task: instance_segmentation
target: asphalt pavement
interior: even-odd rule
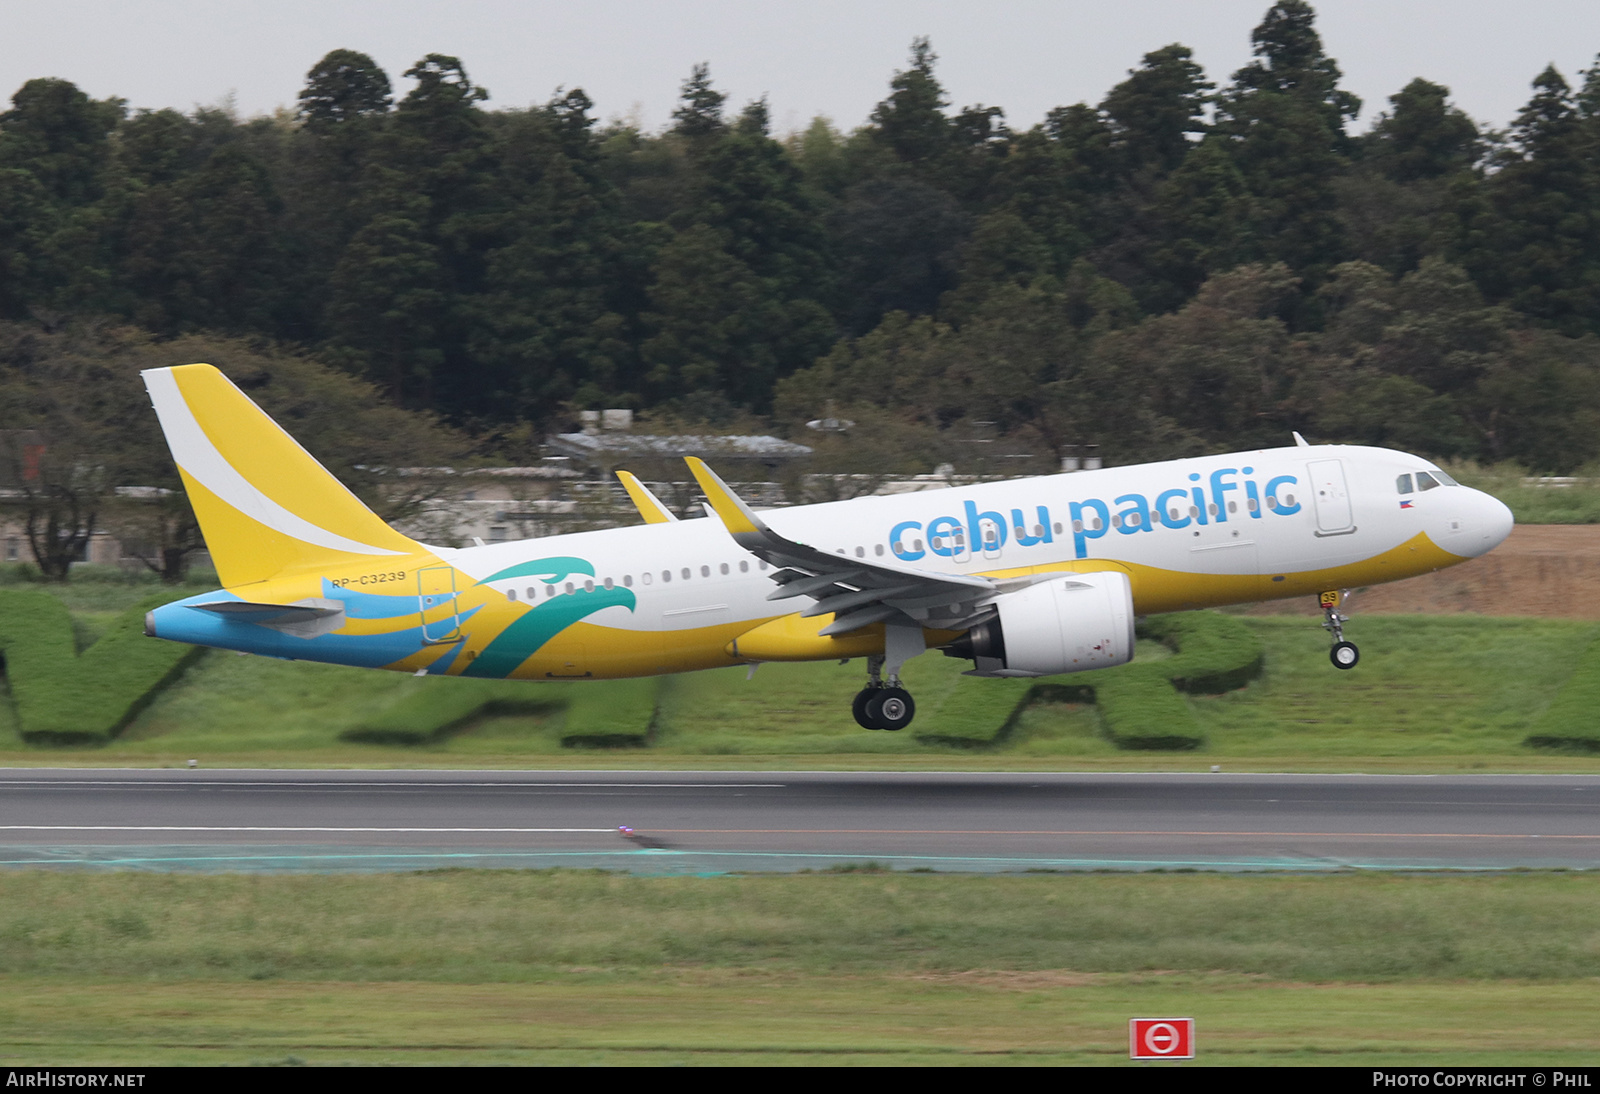
[[[983,872],[1042,870],[1248,870],[1600,868],[1600,776],[1498,775],[1399,776],[1250,774],[354,771],[0,769],[0,865],[177,870],[333,871],[423,869],[450,866],[598,868],[657,874],[822,869],[873,863],[896,869]]]

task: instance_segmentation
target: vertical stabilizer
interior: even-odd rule
[[[389,527],[213,366],[204,363],[144,371],[142,375],[222,583],[231,588],[295,571],[351,564],[370,558],[408,555],[420,549],[418,544]]]

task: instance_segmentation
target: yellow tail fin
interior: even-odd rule
[[[216,369],[205,363],[144,371],[142,375],[223,585],[230,587],[266,580],[287,572],[352,563],[365,557],[406,555],[422,548],[388,526]]]

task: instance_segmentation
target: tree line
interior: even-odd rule
[[[527,109],[493,109],[459,58],[431,54],[406,71],[403,95],[367,55],[336,49],[310,69],[294,110],[243,120],[223,109],[133,110],[56,79],[29,80],[0,117],[0,317],[52,338],[87,324],[125,324],[155,357],[190,352],[183,339],[242,338],[371,384],[381,400],[492,439],[566,423],[578,408],[622,406],[717,427],[753,417],[781,433],[826,414],[857,422],[852,433],[822,438],[820,459],[840,468],[922,470],[996,451],[1045,467],[1061,444],[1096,443],[1110,460],[1157,458],[1309,435],[1565,471],[1600,455],[1600,63],[1570,81],[1549,67],[1508,131],[1485,129],[1451,104],[1448,88],[1417,78],[1393,95],[1364,134],[1351,131],[1360,106],[1322,45],[1306,0],[1279,0],[1252,33],[1253,61],[1216,82],[1180,43],[1151,52],[1096,104],[1062,105],[1028,130],[1010,128],[999,106],[951,107],[931,43],[919,38],[864,126],[845,134],[821,117],[796,134],[773,134],[764,99],[733,108],[705,65],[694,65],[664,132],[601,119],[581,89]]]

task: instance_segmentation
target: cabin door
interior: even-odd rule
[[[426,644],[438,644],[457,641],[460,636],[460,620],[454,568],[447,566],[437,566],[418,569],[419,616],[423,639]]]
[[[1319,531],[1323,535],[1337,535],[1355,531],[1352,508],[1341,461],[1335,459],[1310,462],[1307,467]]]

